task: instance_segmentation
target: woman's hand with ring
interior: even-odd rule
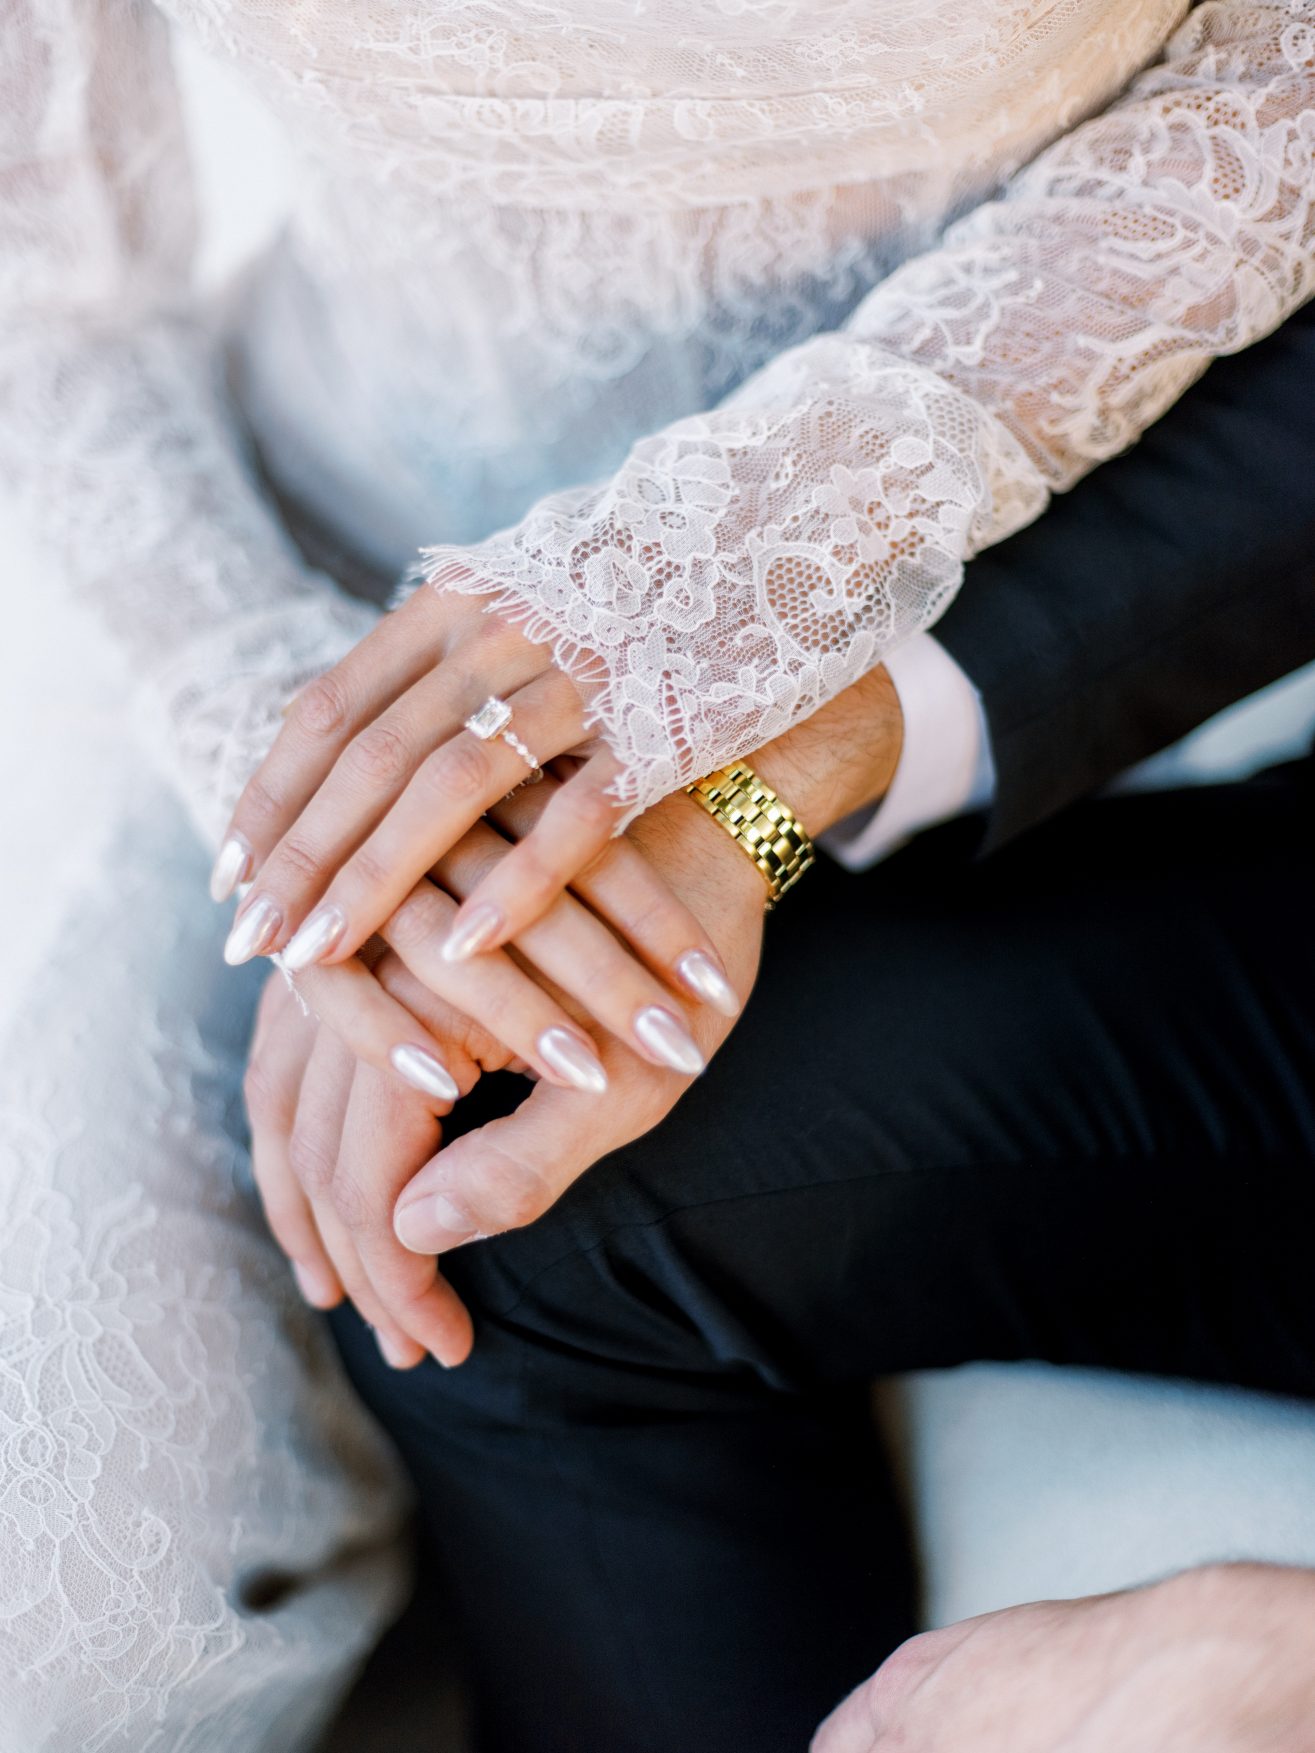
[[[413,887],[483,814],[532,775],[532,768],[569,752],[584,758],[544,812],[495,900],[478,899],[449,944],[453,959],[507,942],[548,908],[567,883],[606,848],[619,815],[609,790],[617,768],[609,752],[589,749],[581,693],[545,650],[474,598],[422,588],[297,698],[273,747],[243,791],[216,861],[211,892],[219,900],[251,880],[224,952],[232,963],[281,950],[292,968],[347,960],[393,914]],[[510,716],[494,728],[478,715],[490,700],[505,702]]]

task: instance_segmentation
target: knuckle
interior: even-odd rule
[[[523,1037],[527,1032],[524,1026],[526,1019],[521,1013],[522,1006],[507,983],[485,981],[478,1000],[479,1020],[466,1030],[468,1049],[477,1035],[492,1035],[495,1039],[504,1041],[518,1033]],[[522,1026],[517,1030],[518,1019]]]
[[[577,992],[589,994],[591,1003],[596,998],[608,1005],[609,1010],[614,1009],[620,1001],[623,1008],[627,995],[634,992],[635,986],[631,977],[633,966],[626,952],[617,945],[606,945],[579,963]]]
[[[510,855],[505,845],[491,839],[471,848],[462,845],[460,872],[462,880],[467,888],[467,895],[477,887],[483,885]]]
[[[507,873],[524,899],[532,904],[543,904],[554,898],[562,888],[564,877],[561,871],[552,867],[543,857],[541,850],[532,839],[523,842],[508,856],[511,861],[511,868]]]
[[[274,1123],[290,1117],[290,1091],[276,1078],[272,1076],[263,1061],[254,1057],[248,1064],[243,1077],[243,1097],[248,1114],[257,1122]]]
[[[349,1231],[357,1231],[363,1227],[369,1215],[370,1204],[365,1188],[353,1174],[339,1171],[334,1177],[329,1190],[329,1201],[337,1217]]]
[[[599,785],[568,785],[558,795],[555,803],[572,827],[592,840],[609,838],[616,819],[617,809],[615,803]]]
[[[504,612],[483,605],[475,599],[471,599],[472,611],[463,628],[461,643],[466,650],[480,654],[495,652],[505,647],[517,631]]]
[[[372,788],[391,787],[399,783],[408,772],[411,764],[411,749],[407,737],[395,726],[380,722],[367,728],[349,744],[343,758],[351,777]]]
[[[940,1656],[941,1646],[934,1633],[919,1633],[909,1638],[892,1652],[866,1683],[866,1689],[874,1705],[878,1703],[885,1709],[889,1709],[897,1699],[915,1685],[929,1669],[935,1666]]]
[[[283,800],[267,783],[262,777],[256,775],[249,780],[243,792],[239,813],[255,829],[260,825],[277,822],[284,812]]]
[[[393,887],[396,873],[381,859],[377,850],[368,842],[353,855],[348,868],[353,880],[370,892],[387,891]]]
[[[312,1199],[321,1197],[333,1184],[337,1167],[337,1153],[324,1138],[303,1128],[294,1129],[288,1148],[289,1163],[298,1182]]]
[[[669,943],[682,947],[698,942],[702,935],[701,930],[679,905],[663,894],[645,890],[626,911],[624,927],[626,937],[637,946],[652,948]]]
[[[350,705],[343,682],[336,671],[330,671],[312,681],[297,698],[293,708],[292,716],[299,730],[312,737],[321,738],[338,734],[349,719]]]
[[[552,1202],[548,1188],[540,1176],[520,1161],[500,1154],[496,1165],[483,1173],[475,1189],[472,1209],[487,1233],[496,1233],[528,1226],[546,1211]]]
[[[402,953],[432,946],[441,932],[440,907],[436,893],[427,895],[421,893],[413,894],[398,907],[387,922],[386,935],[389,942]],[[386,986],[386,981],[376,966],[376,977]]]
[[[490,770],[489,758],[482,744],[472,736],[462,736],[454,739],[431,757],[429,776],[434,789],[443,795],[461,801],[467,801],[483,794],[489,784]]]
[[[498,1230],[509,1230],[528,1226],[540,1216],[547,1207],[540,1191],[525,1185],[516,1184],[504,1188],[499,1194],[493,1207]]]
[[[302,839],[293,837],[284,839],[277,851],[277,865],[279,870],[302,883],[314,883],[324,875],[324,867],[320,852]]]

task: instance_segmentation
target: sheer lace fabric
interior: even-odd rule
[[[137,694],[145,745],[212,837],[298,685],[347,649],[374,618],[294,545],[268,485],[367,569],[400,577],[423,544],[445,584],[489,592],[552,643],[586,681],[632,809],[802,716],[945,606],[970,555],[1039,513],[1048,494],[1131,441],[1220,352],[1248,345],[1311,293],[1315,139],[1315,13],[1309,0],[853,0],[166,0],[9,0],[0,10],[0,470]],[[0,1061],[0,1433],[14,1486],[0,1500],[0,1665],[21,1680],[0,1702],[0,1739],[50,1749],[295,1745],[386,1608],[396,1571],[336,1564],[339,1550],[385,1551],[396,1507],[395,1482],[318,1363],[308,1375],[277,1259],[232,1185],[241,1155],[223,1120],[238,1078],[244,1004],[217,1035],[197,1021],[217,959],[199,873],[171,837],[167,808],[125,764],[112,896],[89,896]],[[194,217],[169,30],[190,30],[248,74],[287,124],[301,167],[288,229],[223,312],[198,306],[190,287]],[[321,1580],[268,1619],[243,1612],[234,1579],[264,1555]]]
[[[167,791],[143,780],[134,750],[102,722],[96,755],[97,803],[69,823],[70,834],[105,834],[101,859],[69,893],[54,941],[25,993],[4,982],[0,1038],[0,1747],[13,1753],[271,1753],[311,1746],[358,1663],[398,1605],[405,1585],[404,1492],[395,1462],[347,1387],[325,1332],[298,1300],[250,1189],[238,1093],[256,978],[232,977],[218,956],[225,921],[196,899],[206,862]]]
[[[1048,496],[1136,439],[1218,355],[1251,344],[1315,291],[1315,9],[1304,0],[1268,5],[1203,5],[1122,100],[1051,145],[927,251],[888,275],[837,332],[783,352],[713,410],[691,416],[636,444],[608,482],[547,497],[514,527],[469,548],[431,548],[429,579],[440,588],[490,594],[587,685],[595,720],[624,765],[617,792],[633,813],[688,779],[759,746],[866,672],[899,641],[935,620],[961,582],[964,561],[1039,514]]]
[[[624,760],[623,795],[635,807],[805,714],[945,606],[970,555],[1038,513],[1048,493],[1129,442],[1219,352],[1251,342],[1311,292],[1312,0],[1222,0],[1187,11],[1182,0],[722,0],[442,0],[426,7],[315,0],[293,7],[243,0],[14,0],[0,21],[6,176],[1,196],[3,460],[69,576],[102,613],[143,681],[153,747],[210,833],[272,732],[282,699],[370,623],[291,548],[243,452],[249,428],[278,487],[374,564],[399,575],[422,543],[443,582],[500,597],[587,679],[601,731]],[[287,232],[248,283],[221,374],[216,323],[187,301],[192,212],[163,14],[241,66],[288,124],[300,165],[300,194]]]

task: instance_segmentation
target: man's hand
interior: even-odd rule
[[[405,1189],[396,1207],[395,1232],[405,1245],[425,1256],[535,1221],[593,1163],[654,1127],[692,1081],[689,1074],[648,1065],[614,1041],[601,1045],[609,1086],[604,1094],[591,1097],[540,1082],[515,1111],[455,1140],[438,1154]],[[739,846],[685,796],[666,799],[631,827],[628,837],[702,923],[737,992],[748,993],[755,977],[761,944],[766,889],[761,875]],[[728,1035],[733,1020],[702,1005],[685,1018],[705,1060]]]
[[[811,1753],[1308,1753],[1315,1747],[1315,1572],[1256,1564],[1208,1566],[1147,1588],[1079,1600],[1036,1603],[974,1618],[909,1640],[826,1720],[813,1740]]]
[[[493,958],[481,958],[466,976],[484,977],[470,1016],[426,985],[433,933],[404,934],[367,970],[353,965],[308,969],[298,980],[327,1029],[302,1018],[280,979],[267,988],[247,1081],[256,1174],[273,1228],[310,1302],[329,1308],[346,1293],[375,1327],[386,1358],[405,1368],[429,1351],[450,1366],[470,1351],[470,1319],[435,1268],[434,1256],[465,1241],[532,1222],[591,1164],[650,1129],[671,1109],[693,1074],[638,1059],[617,1033],[602,1049],[609,1087],[603,1095],[540,1081],[517,1111],[452,1143],[415,1174],[439,1143],[441,1102],[404,1091],[386,1074],[387,1005],[416,1017],[463,1094],[483,1071],[527,1064],[492,1030],[485,989]],[[680,794],[651,810],[576,883],[579,896],[654,965],[665,965],[661,942],[687,916],[703,922],[703,940],[739,995],[749,992],[758,965],[766,890],[754,865],[719,825]],[[901,746],[898,701],[880,670],[754,757],[760,770],[818,831],[882,794]],[[568,924],[581,910],[573,899],[532,930],[544,947],[525,943],[543,985],[536,998],[604,1010],[611,1000],[578,984],[626,987],[613,973],[619,943],[594,922],[611,947],[606,958],[573,952]],[[710,1001],[680,1013],[703,1060],[726,1038],[737,1003],[720,1006]],[[437,873],[460,896],[483,861],[479,827]],[[522,794],[499,808],[498,820],[517,840],[532,823],[538,799]],[[361,1065],[342,1047],[377,1010],[380,1045]]]
[[[529,1223],[543,1214],[578,1176],[604,1156],[645,1134],[667,1114],[690,1081],[687,1076],[646,1066],[631,1056],[603,1049],[609,1084],[606,1094],[583,1102],[573,1092],[539,1085],[520,1109],[456,1140],[437,1155],[406,1189],[397,1205],[396,1234],[409,1247],[428,1255]],[[753,757],[753,764],[817,833],[885,793],[901,749],[902,721],[897,697],[885,671],[877,670]],[[663,885],[701,923],[737,994],[747,994],[755,977],[761,948],[766,892],[762,877],[739,845],[686,796],[667,797],[630,827],[627,836]],[[704,1006],[686,1020],[705,1060],[728,1035],[732,1022]]]

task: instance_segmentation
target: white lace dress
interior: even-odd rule
[[[108,716],[59,660],[42,675],[66,735],[94,740],[107,840],[90,846],[71,806],[65,836],[82,866],[0,1046],[0,1747],[111,1750],[292,1747],[309,1733],[396,1591],[397,1484],[285,1282],[247,1201],[234,1095],[252,980],[219,970],[200,866],[152,760],[205,837],[214,835],[289,692],[361,634],[376,611],[350,598],[289,539],[289,519],[352,574],[400,577],[424,546],[442,584],[495,591],[583,677],[635,808],[806,714],[945,607],[971,555],[1042,511],[1047,495],[1134,440],[1219,353],[1249,345],[1315,290],[1315,0],[630,0],[8,0],[0,9],[0,475],[37,532],[52,587],[92,618],[117,666]],[[291,223],[220,312],[189,295],[193,203],[168,54],[174,26],[240,67],[285,122],[300,168]],[[36,741],[19,751],[27,781],[48,757]]]

